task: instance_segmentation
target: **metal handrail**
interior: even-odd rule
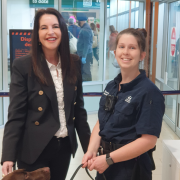
[[[161,91],[163,95],[179,95],[180,94],[180,90],[176,90],[172,91]],[[83,96],[87,97],[96,96],[102,96],[102,92],[91,92],[89,93],[83,93]],[[9,97],[9,92],[0,92],[0,97]]]

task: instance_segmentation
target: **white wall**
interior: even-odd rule
[[[29,6],[29,0],[7,0],[7,45],[8,59],[10,56],[9,39],[9,29],[32,29],[32,27],[30,27],[30,23],[32,23],[31,8]]]

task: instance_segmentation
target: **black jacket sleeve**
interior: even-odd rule
[[[82,87],[82,78],[81,73],[78,79],[77,92],[76,101],[76,105],[74,110],[74,114],[76,119],[75,120],[75,127],[76,129],[81,143],[84,153],[86,153],[88,147],[90,136],[90,130],[89,126],[87,122],[87,113],[85,109],[84,108],[83,90]],[[80,59],[78,62],[78,66],[79,72],[81,72],[81,68],[80,61]]]
[[[11,161],[15,162],[18,149],[18,143],[21,137],[22,133],[24,129],[24,126],[27,113],[27,100],[28,94],[26,80],[25,74],[23,72],[24,67],[23,66],[22,59],[15,59],[12,68],[12,74],[10,88],[10,103],[8,111],[8,120],[5,126],[3,140],[2,156],[1,163],[5,161]]]

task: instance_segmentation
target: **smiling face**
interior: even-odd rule
[[[47,51],[52,51],[57,52],[59,46],[61,41],[61,31],[60,29],[58,20],[56,16],[51,14],[45,14],[43,15],[42,15],[39,21],[39,43],[40,41],[42,45],[42,49],[44,53],[49,52]]]
[[[121,69],[122,70],[126,70],[137,71],[135,70],[139,71],[139,62],[143,60],[144,59],[146,54],[145,52],[141,52],[137,40],[133,35],[129,34],[123,34],[119,39],[116,49],[114,52],[116,59]]]

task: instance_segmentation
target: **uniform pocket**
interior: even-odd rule
[[[128,104],[124,104],[126,105],[122,105],[121,107],[115,109],[114,118],[115,118],[119,121],[116,122],[118,122],[118,126],[122,128],[126,128],[132,126],[134,118],[133,111],[134,113],[134,106]]]
[[[131,115],[132,114],[134,110],[134,106],[127,104],[122,104],[122,105],[117,107],[116,105],[115,111],[116,111],[121,114],[127,115]]]
[[[120,110],[120,112],[126,115],[131,115],[133,113],[134,107],[131,105],[127,105],[129,106],[126,106]]]

